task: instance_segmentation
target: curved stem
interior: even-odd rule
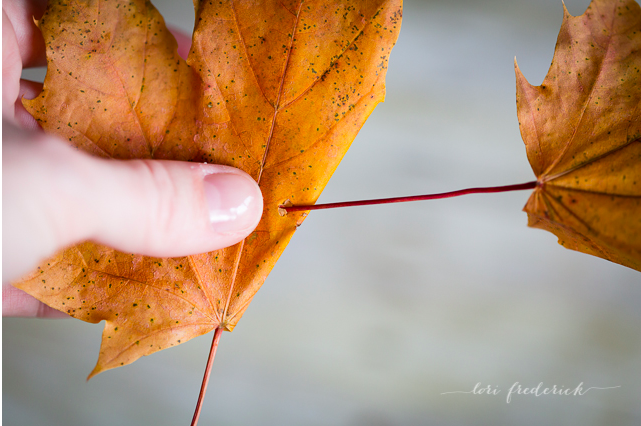
[[[479,193],[490,193],[503,192],[532,189],[538,185],[537,181],[534,181],[521,184],[491,187],[486,187],[472,188],[442,193],[413,196],[366,200],[312,205],[291,205],[285,204],[278,207],[286,213],[300,211],[306,211],[366,205],[383,204],[416,201],[450,198],[468,194]]]
[[[213,339],[204,375],[195,411],[192,419],[191,426],[196,426],[198,422],[204,398],[206,392],[211,371],[216,352],[220,338],[222,334],[222,328],[216,328]]]

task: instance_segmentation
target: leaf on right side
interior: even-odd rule
[[[515,63],[517,86],[517,111],[521,134],[526,146],[528,158],[539,183],[524,208],[528,215],[528,225],[547,230],[555,234],[564,247],[597,256],[641,271],[641,7],[633,0],[593,0],[585,13],[578,17],[571,16],[564,5],[564,19],[558,38],[552,63],[543,84],[535,87],[529,84]]]

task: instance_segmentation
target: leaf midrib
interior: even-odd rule
[[[612,33],[614,26],[615,15],[613,12],[612,17],[612,21],[609,29],[610,31],[606,48],[602,59],[599,63],[596,75],[597,76],[592,83],[589,95],[584,103],[579,120],[578,121],[571,136],[556,159],[552,163],[542,174],[543,175],[547,174],[556,167],[559,162],[564,158],[565,154],[572,145],[574,140],[583,120],[589,105],[591,105],[591,101],[593,97],[597,83],[600,79],[605,61],[610,51],[614,37]],[[581,17],[570,17],[567,22],[570,26],[570,19],[581,19]],[[600,19],[602,19],[601,15],[597,10],[595,15],[598,15]],[[597,3],[593,2],[594,7],[597,8]],[[604,27],[607,27],[604,21],[603,23]]]

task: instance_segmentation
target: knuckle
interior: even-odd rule
[[[160,247],[171,243],[172,236],[176,231],[176,220],[177,200],[179,193],[175,180],[166,162],[154,160],[140,160],[137,165],[143,184],[143,192],[148,210],[148,222],[144,229],[143,240],[151,247]]]

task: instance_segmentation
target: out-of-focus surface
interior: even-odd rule
[[[467,196],[459,199],[314,212],[303,224],[233,333],[222,336],[200,425],[438,425],[641,425],[641,275],[633,270],[560,247],[552,234],[528,228],[522,207],[530,193],[526,192]],[[520,183],[534,179],[519,134],[515,108],[514,56],[531,84],[540,85],[550,63],[562,17],[561,0],[407,1],[402,31],[389,63],[387,100],[372,114],[319,201],[323,202],[440,192],[468,187]],[[3,320],[3,421],[8,425],[40,425],[189,424],[212,336],[207,335],[84,382],[96,362],[102,327],[73,320]],[[615,389],[593,389],[581,396],[515,395],[506,403],[507,390],[516,382],[525,387],[602,387],[621,386]],[[155,1],[169,23],[189,31],[193,18],[190,2]],[[471,391],[478,382],[500,390],[498,395],[444,394],[451,391]],[[572,15],[583,14],[589,0],[565,0]]]

